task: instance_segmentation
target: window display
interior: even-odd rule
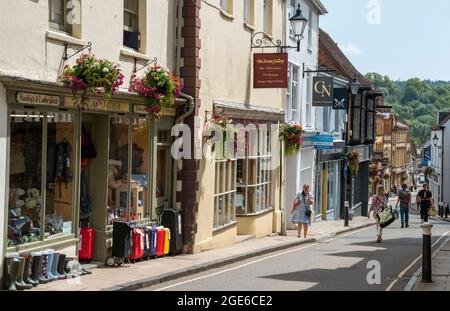
[[[214,219],[213,224],[215,229],[219,228],[235,221],[236,209],[236,168],[237,160],[223,160],[219,161],[216,161],[216,182],[215,180],[216,187],[214,211]]]
[[[47,127],[47,174],[46,178],[47,182],[46,197],[45,222],[45,227],[44,234],[45,238],[72,233],[73,196],[74,192],[73,173],[73,167],[74,159],[73,150],[75,134],[73,118],[73,114],[57,112],[59,113],[48,113],[47,118],[48,122]]]

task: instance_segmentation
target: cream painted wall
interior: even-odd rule
[[[0,20],[0,43],[0,72],[35,79],[50,81],[56,81],[63,53],[63,41],[47,38],[46,34],[49,29],[48,19],[49,9],[47,0],[32,1],[28,0],[20,0],[18,1],[0,1],[0,10],[3,14]],[[81,43],[93,42],[92,53],[98,57],[121,63],[126,77],[125,82],[129,81],[131,75],[134,62],[132,57],[121,55],[123,36],[123,0],[106,1],[94,0],[82,0],[81,17],[81,38],[69,38],[69,40]],[[140,0],[143,2],[147,1],[146,10],[147,17],[146,24],[146,36],[147,43],[145,48],[147,59],[157,57],[160,62],[173,70],[175,55],[175,24],[176,1],[170,0]],[[68,64],[73,64],[78,56],[68,60]],[[143,65],[146,61],[142,59],[139,64]]]
[[[5,239],[3,237],[7,232],[5,221],[7,219],[7,215],[8,198],[5,185],[7,181],[7,169],[8,155],[6,151],[8,142],[7,123],[7,116],[6,93],[4,86],[0,82],[0,230],[2,230],[0,236],[3,238],[0,238],[0,279],[3,272],[3,262],[4,264],[3,256],[6,251]]]
[[[244,25],[243,12],[244,12],[243,1],[239,0],[234,0],[232,17],[226,16],[220,12],[220,0],[205,0],[209,5],[203,2],[200,12],[202,26],[200,33],[202,47],[200,51],[200,55],[202,66],[200,71],[201,87],[200,91],[201,105],[199,116],[205,121],[207,111],[212,111],[214,100],[266,107],[283,110],[286,91],[282,89],[253,89],[253,53],[261,53],[262,49],[251,50],[251,41],[252,31]],[[215,166],[213,160],[206,160],[201,162],[199,177],[200,186],[199,197],[198,230],[195,239],[195,245],[201,245],[212,238],[214,205],[214,186]],[[273,38],[283,40],[284,18],[282,0],[273,0]],[[255,1],[255,32],[262,31],[263,27],[263,1]],[[234,243],[237,235],[229,232],[213,238],[215,245],[224,245]],[[275,209],[278,209],[280,183],[278,179],[279,173],[276,169],[273,173],[274,197]],[[275,226],[271,220],[265,224],[271,233]],[[276,50],[266,50],[265,53],[276,52]],[[274,155],[278,155],[280,150],[274,150]],[[235,232],[235,228],[230,230]]]

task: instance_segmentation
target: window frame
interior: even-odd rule
[[[76,231],[78,218],[79,204],[79,200],[75,185],[80,182],[80,177],[75,173],[79,170],[79,166],[75,160],[72,166],[73,178],[72,182],[74,186],[72,193],[72,225],[70,234],[63,234],[56,236],[50,236],[45,239],[45,230],[41,227],[45,227],[47,191],[47,171],[48,131],[48,114],[57,113],[68,113],[72,114],[74,127],[74,132],[75,138],[81,135],[79,124],[80,120],[78,115],[74,110],[62,111],[55,107],[22,105],[20,104],[15,104],[7,106],[7,133],[9,138],[11,134],[11,123],[12,119],[11,115],[13,111],[28,111],[41,114],[43,119],[42,124],[41,175],[40,173],[41,183],[40,187],[41,205],[40,216],[41,229],[40,236],[38,241],[12,246],[8,246],[7,241],[7,235],[4,236],[5,250],[7,253],[24,251],[38,247],[42,247],[49,244],[67,242],[74,239],[79,235]],[[7,147],[8,161],[8,165],[6,173],[6,182],[5,187],[7,187],[9,197],[10,185],[10,165],[11,157],[9,156],[11,152],[11,143],[8,139]],[[72,146],[72,156],[80,152],[78,145]],[[9,211],[9,200],[5,208]],[[7,215],[5,222],[9,222],[9,215]]]
[[[220,0],[220,7],[222,11],[232,16],[233,14],[234,5],[233,0]]]
[[[263,0],[263,32],[268,35],[273,35],[273,0]]]
[[[254,14],[255,7],[254,0],[244,0],[244,23],[248,24],[246,25],[254,26],[255,23]]]
[[[139,32],[139,9],[140,5],[139,0],[127,0],[129,1],[135,1],[136,5],[136,11],[131,10],[125,7],[125,2],[126,0],[124,0],[124,4],[123,8],[124,16],[125,18],[125,14],[128,14],[132,16],[135,24],[135,28],[130,27],[125,25],[125,19],[124,17],[123,30],[130,32]]]
[[[312,128],[312,102],[313,98],[312,94],[313,90],[313,77],[311,73],[306,73],[305,82],[306,95],[305,104],[305,127],[308,128]],[[309,67],[307,70],[311,70]]]
[[[70,13],[74,10],[74,6],[73,4],[71,0],[49,0],[48,4],[49,6],[49,16],[48,20],[50,29],[55,30],[71,35],[73,34],[74,30],[73,24],[68,23],[69,14],[72,14],[71,15],[73,19],[73,13]],[[52,20],[53,7],[52,2],[56,2],[54,1],[60,1],[62,6],[62,12],[60,12],[62,16],[62,20],[58,22]],[[72,4],[71,8],[68,7],[68,3]]]

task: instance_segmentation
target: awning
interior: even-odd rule
[[[261,120],[274,121],[285,121],[285,110],[270,108],[266,107],[240,103],[229,102],[218,100],[214,100],[214,108],[225,109],[227,114],[232,118],[237,119]]]

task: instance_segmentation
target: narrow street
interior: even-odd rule
[[[374,226],[339,236],[321,243],[315,243],[260,257],[191,276],[144,289],[148,291],[270,291],[331,290],[359,291],[364,290],[382,291],[387,290],[403,290],[411,277],[421,265],[422,239],[422,233],[419,216],[413,215],[411,221],[411,227],[407,229],[401,229],[398,221],[394,223],[385,230],[383,244],[377,244],[374,239],[375,231]],[[440,237],[450,230],[450,223],[432,220],[434,249],[443,241]],[[368,263],[374,260],[381,264],[381,284],[371,285],[367,283],[367,276],[370,271],[367,267]],[[399,273],[403,276],[398,279]]]

